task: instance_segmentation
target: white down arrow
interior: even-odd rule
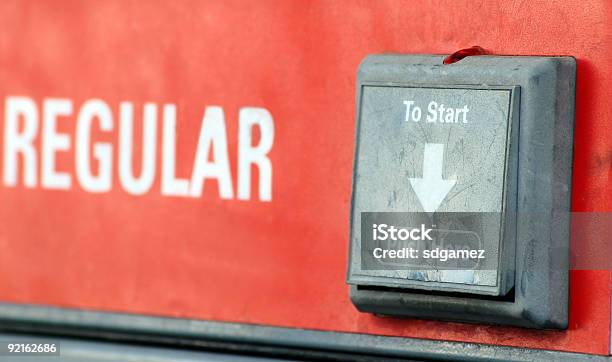
[[[427,143],[425,145],[423,163],[423,178],[410,178],[411,185],[425,212],[430,213],[434,213],[438,208],[449,192],[454,186],[457,180],[444,180],[442,176],[444,149],[444,144],[433,144]]]

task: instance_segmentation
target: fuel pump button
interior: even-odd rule
[[[443,64],[444,55],[369,55],[360,65],[357,75],[356,130],[347,281],[352,301],[359,311],[395,316],[489,323],[541,328],[566,328],[568,321],[569,244],[573,127],[574,122],[576,60],[570,57],[471,56],[451,64]]]
[[[358,155],[354,184],[352,233],[361,243],[360,251],[353,262],[351,278],[361,284],[405,288],[451,291],[493,295],[505,295],[514,284],[514,234],[510,228],[514,223],[515,195],[506,191],[515,189],[512,165],[516,159],[512,128],[516,114],[515,105],[520,88],[509,86],[421,86],[367,83],[361,87],[361,98]]]

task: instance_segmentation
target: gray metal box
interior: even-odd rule
[[[575,60],[570,57],[503,57],[485,56],[469,57],[450,65],[442,65],[443,56],[376,55],[367,57],[360,66],[357,83],[357,127],[351,215],[350,255],[347,281],[351,286],[351,299],[360,310],[382,314],[507,324],[535,327],[564,328],[567,324],[569,229],[570,193],[575,83]],[[408,231],[429,228],[434,236],[428,240],[382,241],[375,239],[381,225],[395,225]],[[434,246],[438,251],[481,250],[484,258],[453,261],[425,258],[425,249],[433,252]],[[400,259],[380,256],[382,251],[405,249],[407,256],[409,247],[417,251],[416,257]]]

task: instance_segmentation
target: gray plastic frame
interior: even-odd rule
[[[520,87],[516,184],[516,223],[515,282],[514,293],[506,298],[475,297],[459,293],[431,293],[406,289],[380,288],[354,284],[350,286],[350,298],[360,311],[384,315],[511,325],[534,328],[566,329],[568,322],[570,211],[575,97],[576,63],[573,57],[478,56],[466,58],[454,64],[442,65],[443,56],[423,55],[370,55],[360,65],[357,80],[357,130],[360,123],[360,91],[365,84],[442,86]],[[354,216],[351,209],[351,223]]]

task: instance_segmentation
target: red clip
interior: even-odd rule
[[[443,60],[443,64],[451,64],[457,62],[462,59],[468,56],[484,55],[486,52],[482,47],[478,46],[472,46],[472,47],[459,50],[452,54],[448,56]]]

